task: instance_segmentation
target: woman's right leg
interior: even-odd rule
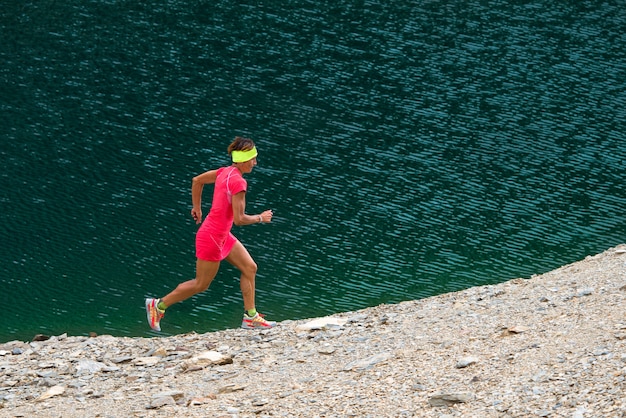
[[[174,304],[182,301],[194,295],[207,290],[217,273],[219,269],[220,262],[214,262],[197,259],[196,266],[196,278],[179,284],[174,290],[160,300],[164,305],[168,307]]]
[[[164,315],[165,309],[173,304],[184,300],[198,293],[205,291],[209,286],[216,275],[219,268],[219,262],[213,262],[197,259],[196,268],[196,278],[179,284],[175,289],[166,296],[160,299],[148,298],[145,301],[148,322],[151,328],[156,331],[160,331],[160,321]]]

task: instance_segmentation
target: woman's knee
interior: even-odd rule
[[[203,292],[208,289],[216,275],[219,267],[219,263],[205,261],[198,259],[196,269],[196,277],[194,281],[194,290],[197,294]]]
[[[177,300],[178,301],[183,300],[189,297],[202,292],[206,290],[209,286],[210,282],[209,283],[203,282],[197,278],[179,284],[175,290],[180,295],[184,295],[183,299]]]
[[[199,293],[201,293],[205,291],[209,288],[210,284],[210,280],[209,282],[196,279],[194,289],[196,294]]]
[[[256,275],[258,268],[257,264],[252,260],[250,260],[250,261],[243,266],[242,266],[241,270],[242,274],[247,275],[253,276]]]
[[[209,287],[213,279],[213,277],[208,277],[200,275],[199,274],[193,282],[193,286],[195,294],[200,293],[206,291]]]

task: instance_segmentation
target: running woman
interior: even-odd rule
[[[253,140],[237,136],[228,147],[228,151],[233,165],[205,172],[193,178],[192,187],[192,207],[191,214],[197,224],[202,223],[196,235],[196,278],[179,284],[172,292],[161,298],[146,298],[145,303],[149,325],[154,331],[160,331],[160,321],[163,317],[166,309],[172,305],[204,291],[208,288],[218,272],[221,260],[225,260],[241,271],[240,282],[244,306],[242,329],[273,328],[277,324],[266,320],[255,308],[255,277],[257,270],[257,265],[241,242],[231,233],[232,223],[239,226],[271,222],[273,213],[270,209],[256,215],[245,214],[247,182],[242,175],[252,172],[257,163],[257,151]],[[214,184],[213,200],[210,211],[203,223],[201,203],[202,191],[205,184]]]

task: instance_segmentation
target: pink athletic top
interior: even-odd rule
[[[219,261],[224,259],[228,254],[236,242],[236,238],[230,233],[233,223],[233,219],[232,196],[240,192],[247,190],[247,183],[238,169],[233,166],[218,168],[214,189],[212,205],[209,213],[196,234],[196,254],[198,258],[210,261]]]

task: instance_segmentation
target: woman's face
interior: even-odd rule
[[[257,164],[257,159],[256,157],[248,161],[241,163],[239,163],[239,167],[242,173],[250,173]]]

